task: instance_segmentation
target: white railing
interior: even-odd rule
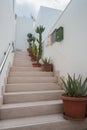
[[[14,52],[14,44],[12,43],[10,43],[8,47],[6,52],[4,52],[4,57],[0,66],[0,96],[3,96],[3,93],[5,89],[5,80],[7,77],[7,73],[10,65],[10,68],[13,62]]]
[[[11,49],[13,46],[14,45],[9,43],[9,48],[8,46],[7,52],[4,52],[4,57],[2,62],[0,66],[0,75],[2,71],[4,67],[4,66],[9,54]]]

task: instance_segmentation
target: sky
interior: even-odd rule
[[[36,20],[38,13],[38,12],[40,8],[40,6],[44,6],[54,8],[55,9],[64,10],[66,6],[70,1],[71,0],[16,0],[16,13],[18,16],[31,17],[31,14]]]

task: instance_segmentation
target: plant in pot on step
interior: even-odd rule
[[[42,49],[43,42],[42,39],[42,33],[44,32],[45,28],[41,25],[37,27],[35,31],[35,32],[39,34],[39,39],[38,37],[37,41],[39,45],[38,51],[39,55],[38,53],[39,56],[39,59],[41,59],[43,50]]]
[[[32,39],[33,43],[31,49],[32,53],[31,57],[31,61],[36,61],[37,49],[37,47],[35,43],[35,37],[33,35]]]
[[[34,66],[32,67],[41,67],[41,64],[39,62],[40,59],[39,54],[39,50],[37,49],[36,62],[31,64]]]
[[[66,119],[77,120],[81,120],[85,119],[86,112],[87,96],[87,78],[83,81],[81,76],[79,74],[78,78],[75,77],[75,73],[73,77],[71,77],[68,73],[68,77],[66,81],[62,79],[63,85],[64,83],[65,92],[62,96],[64,111],[64,116]]]
[[[50,60],[50,58],[45,58],[47,57],[43,58],[42,59],[42,66],[41,64],[42,71],[52,71],[53,66]]]
[[[27,36],[27,40],[29,44],[29,48],[27,48],[27,50],[30,56],[31,56],[32,52],[31,50],[32,44],[32,36],[34,36],[30,33],[28,33]]]
[[[37,53],[37,63],[33,63],[33,66],[36,67],[40,67],[41,65],[39,62],[40,58],[41,60],[43,50],[42,49],[43,42],[42,39],[42,33],[44,32],[45,28],[41,25],[37,27],[35,31],[35,32],[39,34],[39,39],[38,37],[37,41],[39,45]]]

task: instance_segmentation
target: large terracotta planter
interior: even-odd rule
[[[86,108],[87,98],[84,97],[82,98],[68,97],[63,95],[62,97],[64,110],[64,117],[67,119],[76,120],[80,120],[85,119],[86,113]]]
[[[52,71],[52,64],[42,64],[41,69],[42,67],[42,71]]]
[[[41,67],[41,64],[39,63],[32,63],[33,67]]]

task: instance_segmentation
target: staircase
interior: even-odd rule
[[[81,130],[86,130],[87,128],[87,119],[83,122],[84,121],[77,122],[69,121],[64,119],[62,114],[63,110],[63,105],[60,97],[63,92],[59,86],[57,84],[57,79],[58,78],[54,77],[53,72],[43,72],[42,73],[41,68],[34,68],[33,69],[32,64],[28,55],[26,52],[16,52],[14,57],[14,61],[13,66],[10,71],[9,74],[7,81],[6,88],[3,99],[3,105],[1,106],[0,113],[0,119],[1,117],[0,126],[0,130],[76,130],[74,129]]]

